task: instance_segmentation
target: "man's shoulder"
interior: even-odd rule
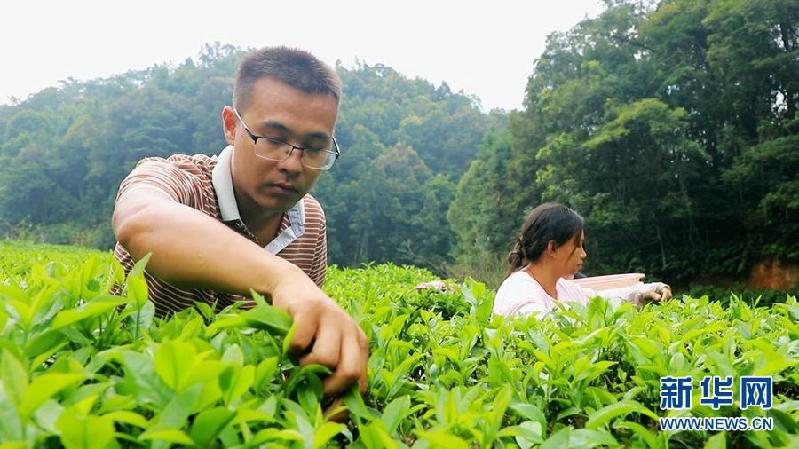
[[[210,156],[203,154],[174,154],[165,158],[161,157],[148,157],[139,161],[137,165],[140,166],[145,164],[168,165],[174,168],[188,172],[195,175],[210,174],[213,169],[218,163],[218,159],[216,155]]]
[[[320,219],[323,223],[325,220],[325,214],[323,209],[321,205],[318,200],[313,197],[309,192],[303,198],[304,208],[306,220],[313,219]]]

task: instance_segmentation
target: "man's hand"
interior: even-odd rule
[[[271,295],[273,305],[289,313],[296,324],[296,332],[290,344],[291,351],[300,356],[300,365],[319,364],[328,367],[334,372],[324,380],[324,393],[329,396],[337,396],[357,381],[362,392],[366,391],[367,375],[368,342],[364,333],[347,313],[319,289],[304,272],[290,262],[270,254],[215,219],[169,198],[165,193],[153,188],[141,188],[127,194],[117,203],[114,215],[114,229],[118,239],[137,260],[149,252],[153,253],[147,270],[157,277],[178,286],[188,286],[211,289],[244,295],[252,288],[263,294]]]
[[[326,295],[306,276],[301,272],[296,275],[281,280],[272,292],[272,305],[288,312],[294,320],[296,331],[290,343],[290,351],[295,354],[302,354],[299,360],[301,366],[316,364],[327,366],[334,372],[323,381],[324,392],[326,396],[337,396],[357,381],[361,392],[365,393],[367,385],[368,342],[365,334],[350,316],[342,308]]]

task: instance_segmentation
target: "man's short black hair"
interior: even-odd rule
[[[234,107],[243,114],[250,102],[250,96],[255,82],[264,77],[268,77],[283,83],[308,94],[327,94],[332,96],[338,104],[341,98],[341,81],[334,69],[306,51],[281,46],[264,48],[253,52],[244,57],[239,66],[234,86],[233,101]]]

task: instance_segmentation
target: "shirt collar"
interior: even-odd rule
[[[233,187],[231,169],[231,163],[233,155],[233,146],[227,146],[218,157],[218,162],[212,172],[212,182],[217,195],[219,210],[223,221],[227,222],[241,219],[240,213],[235,198]]]

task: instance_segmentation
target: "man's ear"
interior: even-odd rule
[[[236,115],[231,106],[224,106],[221,112],[222,123],[223,125],[223,130],[226,142],[230,145],[233,145],[235,138],[236,130],[238,123],[238,119]]]

